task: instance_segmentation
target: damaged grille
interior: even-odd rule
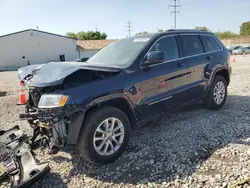
[[[31,103],[35,106],[33,107],[38,107],[38,104],[41,97],[41,94],[36,90],[31,90],[31,88],[29,92],[30,99],[30,103]]]
[[[11,149],[7,148],[7,146],[1,143],[0,144],[0,177],[5,176],[3,175],[9,174],[13,172],[17,169],[17,164],[15,162]]]

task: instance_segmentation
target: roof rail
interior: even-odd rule
[[[168,29],[170,30],[165,30],[168,31],[175,31],[175,29]]]

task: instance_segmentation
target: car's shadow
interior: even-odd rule
[[[217,150],[231,143],[250,145],[250,143],[243,140],[250,137],[250,129],[247,128],[248,118],[250,115],[250,97],[246,96],[240,96],[230,95],[223,109],[217,111],[213,111],[205,109],[200,105],[194,105],[175,110],[162,116],[150,125],[141,128],[133,132],[130,145],[118,160],[111,164],[103,166],[99,166],[93,165],[78,157],[74,150],[71,149],[67,151],[72,155],[72,159],[57,156],[51,159],[59,162],[65,160],[72,163],[73,168],[75,172],[70,172],[70,174],[84,174],[87,178],[97,179],[103,182],[111,182],[117,184],[124,183],[122,184],[156,183],[169,182],[175,180],[176,178],[181,179],[189,176],[196,172],[200,165],[210,157]],[[86,168],[80,168],[83,164]]]
[[[60,188],[58,187],[62,188],[66,188],[68,187],[63,181],[61,177],[60,173],[56,173],[52,172],[47,174],[37,181],[32,185],[31,184],[30,188],[38,187],[37,188],[43,187],[41,188],[50,188],[55,187]],[[47,182],[51,182],[49,184],[45,183]]]

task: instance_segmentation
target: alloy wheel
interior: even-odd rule
[[[214,102],[218,105],[220,105],[223,101],[225,97],[225,86],[223,82],[221,81],[220,81],[215,85],[213,94]]]
[[[108,118],[101,122],[97,128],[94,134],[93,141],[94,147],[97,153],[103,156],[106,156],[111,155],[117,151],[119,149],[123,142],[124,138],[124,126],[122,122],[119,119],[115,118],[111,117],[113,118]]]

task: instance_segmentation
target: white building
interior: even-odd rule
[[[22,31],[2,36],[0,36],[0,70],[16,70],[21,67],[27,66],[28,62],[31,64],[38,64],[47,63],[53,61],[71,61],[77,59],[79,56],[78,52],[76,49],[76,40],[68,37],[36,30],[32,29]]]
[[[78,56],[80,58],[88,58],[95,54],[97,52],[104,47],[109,44],[117,40],[113,39],[109,39],[111,40],[77,40],[76,42],[77,46]]]

